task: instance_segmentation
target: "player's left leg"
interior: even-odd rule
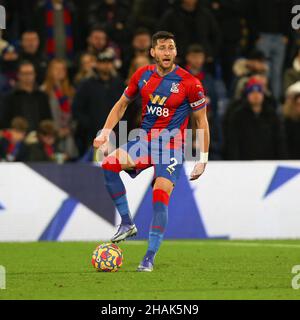
[[[139,266],[138,271],[153,271],[154,260],[155,256],[158,251],[164,236],[165,229],[167,225],[168,217],[168,210],[169,200],[171,193],[173,189],[173,183],[169,180],[163,177],[158,177],[155,181],[153,188],[153,217],[150,229],[149,235],[149,239],[148,248],[143,260]]]
[[[153,189],[153,217],[149,234],[149,238],[148,249],[144,258],[136,271],[152,271],[153,269],[155,255],[158,251],[163,239],[168,219],[168,208],[170,196],[178,179],[179,179],[180,173],[183,166],[183,153],[179,150],[173,150],[169,153],[164,150],[165,160],[163,156],[161,163],[154,164],[155,171]]]

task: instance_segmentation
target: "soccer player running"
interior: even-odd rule
[[[132,177],[150,166],[154,166],[153,193],[153,219],[150,227],[148,249],[143,259],[138,267],[137,271],[153,271],[155,256],[161,244],[167,223],[169,199],[183,164],[184,157],[183,153],[184,139],[178,139],[187,127],[190,111],[192,111],[195,118],[196,128],[201,132],[200,156],[191,173],[190,180],[194,180],[201,176],[208,160],[209,138],[209,129],[206,114],[206,103],[203,88],[199,80],[174,63],[177,53],[174,34],[164,31],[159,31],[153,35],[152,40],[151,56],[155,59],[155,64],[142,67],[135,72],[123,94],[113,107],[100,134],[94,140],[93,145],[107,155],[108,151],[109,135],[123,116],[127,107],[139,93],[142,99],[142,117],[141,128],[144,134],[140,139],[134,139],[114,151],[103,160],[102,165],[107,189],[121,217],[121,225],[111,241],[118,242],[138,233],[129,211],[125,187],[119,174],[123,170],[129,172]],[[163,142],[158,143],[158,137],[157,132],[174,131],[178,133],[173,137],[163,134]],[[138,146],[139,152],[136,151]]]

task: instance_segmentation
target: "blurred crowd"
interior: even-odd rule
[[[53,161],[59,163],[70,161],[91,161],[93,156],[92,140],[103,125],[109,112],[122,93],[131,76],[139,67],[153,63],[149,53],[151,45],[151,35],[158,30],[166,30],[175,33],[178,51],[177,63],[202,81],[206,91],[211,135],[210,158],[214,160],[245,160],[300,159],[300,30],[293,30],[291,9],[298,1],[288,0],[83,0],[0,0],[0,4],[6,8],[7,24],[0,37],[0,161]],[[136,100],[128,107],[124,119],[128,121],[128,130],[138,127],[141,119],[140,101]],[[193,128],[195,123],[191,119],[189,127]]]

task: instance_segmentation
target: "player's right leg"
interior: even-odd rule
[[[126,151],[120,148],[110,154],[104,159],[102,163],[102,167],[104,174],[106,187],[121,217],[121,224],[116,234],[112,237],[111,242],[118,242],[124,240],[137,234],[137,229],[135,225],[132,220],[128,205],[126,194],[126,190],[124,185],[120,177],[120,172],[123,170],[130,170],[135,168],[135,164],[134,162]]]

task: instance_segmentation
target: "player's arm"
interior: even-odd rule
[[[93,144],[94,147],[98,148],[108,141],[109,137],[110,134],[113,129],[122,118],[130,102],[130,100],[123,94],[121,97],[115,104],[111,110],[104,125],[100,135],[95,138]]]
[[[190,176],[190,180],[194,180],[200,177],[204,171],[206,164],[208,161],[208,157],[210,138],[209,130],[209,126],[206,113],[206,107],[205,107],[193,112],[194,122],[195,122],[196,136],[196,147],[200,152],[200,159],[196,164]]]
[[[200,158],[195,165],[190,177],[190,180],[194,180],[200,177],[204,171],[206,164],[208,161],[209,139],[209,127],[206,114],[206,108],[207,102],[204,91],[203,87],[199,80],[194,77],[189,83],[187,90],[188,99],[191,107],[196,129],[196,149],[200,150]]]

